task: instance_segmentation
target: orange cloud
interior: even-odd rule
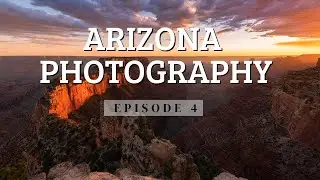
[[[279,46],[284,46],[299,47],[320,47],[320,39],[315,39],[317,40],[302,40],[287,42],[282,42],[275,44]]]
[[[314,7],[314,8],[298,10],[293,12],[289,11],[280,15],[268,17],[267,19],[263,20],[261,24],[258,24],[252,27],[253,31],[257,31],[261,32],[270,30],[272,31],[264,35],[269,36],[275,36],[273,35],[280,36],[300,37],[313,38],[320,38],[320,20],[319,22],[320,16],[320,7]]]

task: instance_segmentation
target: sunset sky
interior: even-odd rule
[[[0,56],[17,55],[71,55],[130,56],[140,55],[163,56],[181,55],[185,56],[248,56],[320,54],[320,0],[0,0]],[[84,52],[82,49],[87,39],[89,27],[96,27],[102,30],[109,27],[125,28],[130,27],[151,27],[157,29],[163,27],[175,28],[180,27],[212,27],[216,30],[223,52],[156,52]]]

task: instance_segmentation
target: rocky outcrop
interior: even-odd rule
[[[193,160],[193,156],[186,154],[181,154],[177,149],[177,147],[168,140],[155,138],[152,126],[151,120],[145,117],[105,117],[92,111],[99,110],[99,102],[104,98],[99,96],[82,105],[77,111],[73,111],[69,116],[73,118],[68,121],[60,121],[62,117],[51,115],[43,116],[40,130],[37,139],[39,140],[37,150],[39,151],[41,162],[47,166],[42,169],[48,172],[47,178],[51,178],[59,174],[64,174],[61,169],[68,169],[73,172],[78,167],[67,163],[58,165],[60,162],[67,160],[75,163],[90,162],[90,167],[99,171],[112,171],[116,168],[127,169],[132,172],[127,178],[139,179],[137,175],[148,176],[160,178],[169,178],[175,180],[199,180],[200,177],[197,171],[197,167]],[[117,94],[122,93],[122,88],[110,88],[109,92],[116,91]],[[76,124],[69,121],[78,120]],[[102,173],[94,175],[99,177]],[[70,174],[68,170],[65,174]],[[103,113],[101,110],[96,112]],[[82,112],[90,112],[89,114]],[[54,168],[51,167],[57,164]],[[120,174],[124,172],[119,171]]]
[[[85,82],[81,84],[66,84],[54,86],[38,104],[34,116],[36,129],[37,149],[35,150],[39,155],[41,163],[45,165],[41,170],[49,173],[45,177],[52,180],[58,176],[62,179],[85,177],[103,178],[107,176],[117,179],[112,175],[101,172],[93,174],[87,171],[90,169],[84,164],[74,166],[71,164],[88,163],[91,168],[96,171],[106,171],[113,172],[117,169],[121,169],[116,173],[122,179],[141,179],[141,175],[143,176],[161,178],[167,178],[175,180],[200,180],[197,167],[191,155],[182,153],[178,151],[177,147],[168,140],[155,138],[151,120],[145,117],[105,117],[100,108],[100,104],[102,100],[111,98],[120,99],[144,98],[153,97],[159,98],[157,91],[152,91],[150,87],[150,83],[143,82],[136,86],[134,85],[123,86],[125,82],[120,68],[118,75],[121,83],[117,86],[111,86],[108,82],[108,71],[102,82],[95,85]],[[172,93],[172,89],[166,91]],[[69,161],[71,162],[60,163],[64,161]],[[152,179],[144,177],[142,179]],[[64,119],[68,121],[60,121]],[[147,89],[147,91],[141,91]]]
[[[316,67],[320,68],[320,59],[319,57],[317,63]]]
[[[164,140],[166,139],[161,140],[157,139],[152,139],[150,144],[147,146],[147,150],[155,157],[157,157],[160,161],[164,162],[167,160],[172,158],[175,153],[177,148],[175,145],[171,144],[169,140]]]
[[[239,178],[235,176],[234,175],[227,172],[224,172],[215,177],[214,178],[213,180],[247,180],[247,179],[239,177]]]
[[[90,172],[90,168],[88,164],[79,164],[75,166],[70,162],[65,162],[60,164],[59,164],[50,169],[48,175],[47,174],[48,179],[60,178],[63,179],[74,179],[83,177],[89,174]]]
[[[291,138],[299,142],[311,147],[320,148],[320,134],[319,136],[320,123],[320,68],[312,68],[301,71],[290,72],[278,82],[273,90],[272,105],[271,113],[275,118],[277,123],[286,128],[289,133]]]
[[[109,81],[111,74],[110,69],[106,69],[104,77],[100,83],[96,84],[91,84],[86,81],[82,78],[82,84],[76,84],[72,83],[73,76],[68,76],[69,82],[68,84],[59,84],[59,78],[55,79],[52,83],[47,89],[45,94],[36,105],[31,118],[30,129],[29,131],[35,136],[39,135],[39,131],[43,122],[47,115],[54,115],[62,119],[66,119],[70,122],[76,124],[78,119],[74,117],[71,113],[75,112],[93,97],[106,94],[106,92],[112,89],[122,88],[125,85],[127,85],[122,68],[118,68],[117,71],[117,79],[119,80],[119,84],[110,84]],[[144,64],[148,64],[148,59],[139,57],[135,58],[118,58],[100,58],[99,61],[111,61],[116,60],[125,62],[124,64],[132,60],[139,60]],[[91,71],[91,78],[94,79],[97,77],[97,70],[93,68]],[[131,68],[129,73],[134,75],[137,74],[137,69]],[[104,132],[103,136],[107,136],[111,133],[105,134]],[[99,107],[95,107],[96,110],[101,108]],[[118,92],[113,94],[119,94]],[[128,94],[124,95],[128,97]],[[118,98],[117,96],[112,98]],[[104,126],[105,124],[100,125]]]
[[[92,180],[99,180],[103,179],[110,180],[118,180],[120,179],[116,176],[110,173],[106,172],[93,172],[89,174],[87,178],[87,179]]]
[[[39,135],[39,131],[44,119],[49,115],[54,115],[62,119],[66,119],[73,124],[74,120],[72,116],[70,119],[70,113],[77,111],[81,107],[93,97],[97,95],[102,95],[104,94],[113,87],[116,88],[120,88],[127,83],[126,82],[123,73],[118,73],[118,78],[120,83],[116,85],[111,85],[108,81],[110,77],[106,74],[101,82],[97,84],[91,84],[85,81],[81,84],[74,84],[70,82],[69,84],[60,84],[48,89],[46,94],[40,100],[36,105],[33,112],[31,119],[30,127],[32,134],[36,136]],[[95,107],[96,110],[101,108],[99,107]]]
[[[70,162],[64,162],[57,165],[50,169],[48,174],[44,173],[45,172],[36,175],[29,178],[29,180],[53,180],[51,179],[58,180],[72,180],[76,179],[81,180],[103,180],[101,179],[110,180],[156,180],[155,178],[142,176],[135,174],[121,174],[121,176],[117,176],[107,172],[90,172],[90,169],[88,164],[80,164],[73,166],[74,165]]]
[[[29,178],[28,180],[46,180],[46,173],[42,172],[44,173],[40,173],[36,175]]]
[[[123,139],[122,140],[122,152],[121,165],[123,168],[127,168],[139,174],[146,175],[150,175],[154,177],[165,177],[169,178],[173,180],[200,180],[200,176],[197,171],[197,166],[194,162],[192,156],[188,154],[181,154],[177,151],[177,147],[169,141],[164,139],[158,139],[154,138],[153,133],[150,122],[147,118],[143,117],[126,117],[123,121],[122,130]]]
[[[116,174],[112,174],[108,172],[90,172],[90,168],[89,168],[88,164],[80,164],[73,166],[71,162],[63,162],[50,169],[49,174],[43,172],[29,178],[28,180],[70,180],[76,179],[81,180],[161,180],[150,176],[142,176],[133,172],[126,168],[117,170]],[[227,172],[224,172],[213,178],[213,180],[248,180],[240,177],[239,178]],[[182,180],[189,178],[179,176],[172,179],[177,179]],[[182,165],[180,168],[184,168]],[[187,176],[187,174],[184,175]]]
[[[49,114],[56,114],[58,117],[66,119],[68,118],[69,113],[79,108],[91,97],[95,95],[100,95],[106,92],[107,90],[113,84],[109,84],[109,81],[111,74],[110,70],[107,70],[102,81],[97,84],[91,84],[84,80],[81,84],[73,84],[71,80],[72,78],[70,75],[68,84],[59,84],[59,79],[56,79],[53,84],[57,84],[47,93],[47,100],[49,101],[47,106],[48,108],[47,110]],[[142,64],[147,65],[149,62],[147,58],[138,57],[134,58],[131,57],[125,58],[112,57],[114,58],[100,58],[99,61],[123,61],[125,65],[128,62],[132,60],[139,60]],[[120,87],[127,83],[124,77],[123,69],[118,67],[117,72],[117,79],[119,80],[119,84],[114,85]],[[97,76],[93,68],[91,78],[93,79],[97,78]],[[132,69],[130,73],[132,75],[137,74],[136,70]]]
[[[173,158],[171,162],[170,160],[172,167],[172,172],[171,179],[174,180],[178,180],[182,179],[187,180],[200,180],[200,176],[197,171],[197,166],[194,162],[193,157],[189,154],[181,154],[173,156]]]

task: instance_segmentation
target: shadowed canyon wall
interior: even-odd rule
[[[306,70],[289,72],[288,74],[272,84],[272,86],[258,85],[245,86],[236,90],[237,96],[232,99],[229,104],[223,105],[213,111],[211,116],[204,117],[203,119],[187,127],[178,134],[172,141],[185,152],[199,151],[211,158],[220,167],[234,174],[252,179],[276,179],[281,176],[284,179],[320,179],[319,161],[320,135],[319,137],[320,121],[320,68],[317,66]]]
[[[320,70],[319,61],[317,67],[308,69],[301,71],[290,72],[278,82],[276,87],[273,92],[272,105],[271,113],[276,118],[276,122],[287,129],[289,133],[291,138],[311,147],[320,149],[320,137],[319,133],[320,125]]]

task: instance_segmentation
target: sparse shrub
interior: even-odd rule
[[[171,179],[172,173],[172,167],[170,162],[168,161],[164,163],[164,176],[167,178]]]
[[[27,178],[27,169],[25,163],[21,161],[18,164],[14,166],[10,166],[0,169],[0,180],[22,180]]]
[[[194,161],[198,168],[198,173],[199,173],[202,180],[212,180],[214,176],[215,177],[221,173],[220,169],[206,156],[205,155],[198,152],[191,152],[194,158]]]
[[[120,160],[121,156],[121,143],[120,139],[108,140],[103,141],[102,147],[97,147],[96,140],[99,135],[96,131],[98,128],[99,123],[93,118],[85,124],[80,124],[76,125],[51,115],[46,118],[46,119],[38,141],[38,148],[43,167],[43,171],[47,172],[50,168],[59,163],[66,161],[71,161],[75,164],[84,163],[88,163],[91,169],[97,171],[115,171],[118,166],[116,162]]]

